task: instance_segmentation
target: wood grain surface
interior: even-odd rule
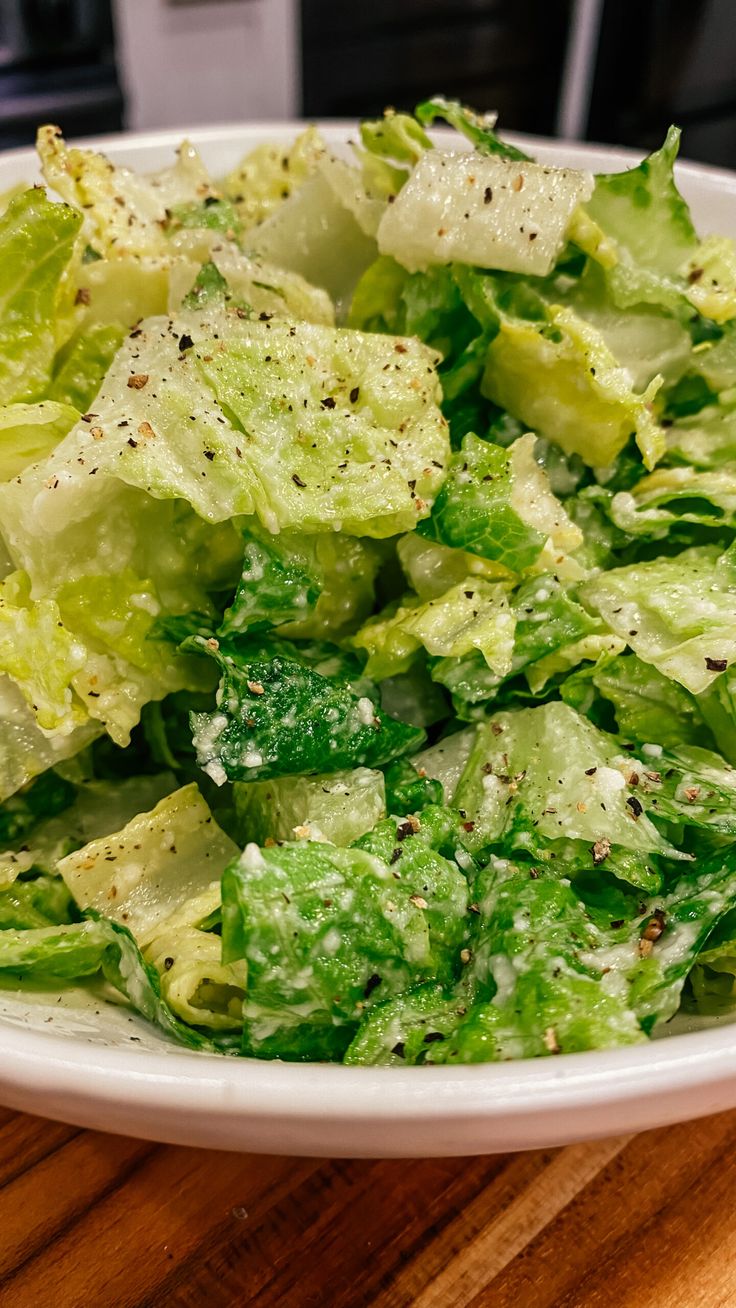
[[[419,1161],[328,1161],[239,1155],[166,1146],[95,1133],[0,1110],[0,1305],[4,1308],[109,1308],[246,1305],[310,1308],[507,1308],[735,1308],[736,1295],[736,1112],[644,1134],[526,1154]]]

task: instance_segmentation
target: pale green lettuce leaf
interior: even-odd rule
[[[347,303],[358,280],[377,255],[376,241],[367,233],[321,170],[317,169],[258,225],[247,234],[246,241],[249,250],[275,266],[288,269],[301,275],[310,282],[325,289],[340,308]]]
[[[646,765],[624,751],[615,737],[607,736],[567,705],[557,700],[535,708],[496,713],[490,723],[480,726],[454,801],[476,825],[471,839],[475,845],[500,840],[504,835],[517,847],[536,847],[537,839],[583,841],[591,848],[602,841],[631,851],[677,855],[649,818],[646,803],[638,800],[639,775]]]
[[[602,467],[612,463],[634,433],[646,467],[652,468],[666,450],[665,435],[649,409],[660,383],[656,378],[642,395],[633,391],[630,378],[607,347],[601,333],[567,307],[551,307],[544,324],[506,316],[490,346],[482,387],[484,394],[569,454],[577,454],[589,465]]]
[[[76,754],[102,732],[102,726],[88,719],[67,734],[56,732],[49,736],[39,727],[36,716],[24,697],[19,685],[8,676],[0,676],[0,801],[4,800],[41,773]]]
[[[186,141],[178,148],[176,164],[149,176],[135,172],[122,165],[114,165],[100,152],[67,145],[57,127],[45,126],[39,129],[37,145],[44,180],[65,200],[83,211],[85,240],[98,252],[108,257],[153,256],[166,253],[167,210],[179,204],[202,199],[216,190],[196,150]]]
[[[469,578],[493,581],[504,579],[513,581],[513,574],[503,565],[462,549],[455,549],[427,539],[415,531],[405,535],[398,542],[397,551],[403,571],[412,588],[422,600],[437,599],[454,586]]]
[[[176,1016],[188,1024],[216,1031],[239,1030],[243,1024],[242,1012],[247,984],[247,966],[244,961],[222,964],[220,936],[192,925],[177,924],[169,918],[143,951],[145,960],[157,972],[162,997]],[[216,888],[219,902],[219,882]]]
[[[590,173],[488,156],[434,149],[424,152],[393,203],[386,210],[377,232],[380,253],[390,255],[410,271],[422,270],[433,264],[458,263],[541,276],[548,274],[561,249],[571,217],[577,205],[588,199],[594,186]]]
[[[369,653],[366,675],[380,679],[406,671],[422,647],[430,655],[442,658],[458,657],[478,651],[495,674],[502,677],[511,667],[515,621],[509,605],[507,584],[490,582],[476,578],[467,578],[438,598],[424,602],[410,600],[384,616],[369,619],[351,640],[354,646]]]
[[[82,217],[68,205],[51,202],[41,188],[34,188],[17,195],[0,218],[0,381],[0,404],[41,399],[50,380],[54,358],[63,328],[62,310],[62,280],[70,264]]]
[[[702,240],[690,255],[682,270],[688,284],[687,298],[703,316],[719,323],[724,323],[736,317],[736,247],[730,238],[711,235]]]
[[[666,535],[672,525],[686,522],[726,528],[736,527],[736,466],[733,471],[726,467],[699,472],[690,467],[659,468],[636,484],[630,491],[620,491],[612,497],[609,512],[615,525],[632,536],[645,535],[656,539]]]
[[[262,845],[269,841],[311,839],[346,846],[374,827],[386,814],[384,778],[381,772],[364,767],[312,777],[283,778],[259,782],[235,782],[233,794],[239,834],[243,843],[250,841]]]
[[[720,555],[716,546],[698,546],[673,557],[665,557],[612,570],[584,583],[580,591],[585,602],[600,614],[613,632],[625,639],[639,657],[695,694],[705,691],[736,658],[736,578],[730,554]]]
[[[51,599],[31,600],[28,577],[21,573],[13,573],[0,583],[0,670],[15,682],[35,715],[38,725],[43,731],[68,735],[86,722],[86,712],[72,690],[72,682],[85,666],[87,651],[81,640],[63,625],[57,603]]]
[[[243,323],[223,341],[203,341],[198,351],[198,366],[220,403],[247,438],[233,437],[241,451],[240,466],[250,474],[255,509],[269,530],[320,531],[342,529],[350,534],[386,537],[411,528],[427,514],[441,483],[448,454],[447,425],[437,406],[438,388],[434,354],[419,342],[309,324],[288,325],[274,321],[266,323]]]
[[[195,783],[163,798],[152,811],[137,814],[123,829],[89,843],[60,861],[59,870],[80,909],[93,909],[128,928],[142,948],[160,933],[163,922],[186,901],[207,891],[239,850],[216,824]]]
[[[246,230],[259,224],[278,208],[314,171],[325,149],[324,143],[317,129],[311,125],[288,145],[264,143],[252,149],[226,177],[223,183],[223,191],[234,206],[242,225]]]
[[[668,458],[679,463],[690,464],[699,469],[727,469],[736,462],[736,410],[731,403],[710,404],[696,413],[675,420],[667,432]]]
[[[54,449],[79,418],[78,410],[66,402],[59,402],[53,398],[36,404],[13,404],[0,407],[0,480],[7,481],[21,472],[29,465],[42,460]]]

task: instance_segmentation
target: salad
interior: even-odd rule
[[[362,125],[350,149],[336,153],[311,126],[289,146],[258,146],[226,178],[214,178],[186,141],[169,169],[141,176],[43,126],[37,144],[45,185],[3,196],[0,228],[0,985],[88,987],[131,1005],[173,1039],[194,1049],[267,1058],[395,1065],[507,1060],[644,1042],[680,1008],[720,1014],[736,1005],[736,254],[728,239],[698,236],[672,174],[680,132],[630,171],[601,175],[537,164],[495,134],[493,119],[439,98]]]

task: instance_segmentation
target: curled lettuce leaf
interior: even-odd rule
[[[198,153],[188,141],[178,148],[176,164],[151,176],[139,174],[121,165],[114,165],[102,154],[92,150],[67,145],[57,127],[45,126],[38,130],[37,148],[45,180],[62,198],[82,211],[84,218],[83,233],[86,240],[98,253],[115,258],[131,255],[154,256],[166,252],[167,210],[191,201],[200,201],[216,191]]]
[[[634,433],[646,467],[651,469],[666,451],[665,436],[649,409],[661,381],[656,378],[642,395],[634,393],[628,375],[608,349],[600,332],[566,307],[549,308],[545,324],[506,317],[490,346],[483,382],[483,393],[568,453],[578,455],[589,465],[602,467],[612,463]]]
[[[665,535],[675,523],[697,523],[709,526],[732,528],[736,526],[736,472],[724,467],[700,472],[688,467],[659,468],[636,484],[630,491],[621,491],[614,495],[610,507],[610,514],[617,527],[633,536],[646,535],[656,539]]]

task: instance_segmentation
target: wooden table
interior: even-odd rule
[[[104,1308],[242,1305],[294,1308],[459,1308],[643,1308],[733,1308],[736,1303],[736,1116],[734,1112],[646,1134],[527,1154],[423,1161],[326,1161],[238,1155],[171,1147],[89,1132],[0,1110],[0,1299],[1,1308]]]

